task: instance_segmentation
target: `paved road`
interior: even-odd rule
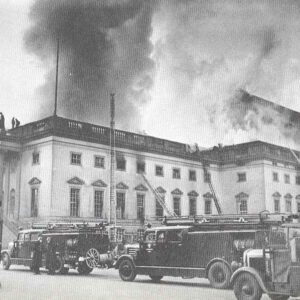
[[[210,288],[207,279],[194,279],[184,280],[180,278],[165,277],[160,284],[152,283],[150,279],[146,276],[137,276],[134,282],[123,282],[119,277],[117,271],[113,269],[107,270],[95,270],[88,276],[79,275],[75,270],[71,270],[68,275],[59,275],[51,276],[42,271],[42,275],[34,275],[26,267],[13,266],[7,271],[0,269],[0,279],[2,287],[0,290],[0,300],[82,300],[80,299],[96,300],[166,300],[170,299],[175,300],[235,300],[232,290],[218,290]],[[268,298],[265,294],[261,300],[267,300]]]

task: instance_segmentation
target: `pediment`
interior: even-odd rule
[[[283,197],[286,199],[292,199],[292,195],[289,193],[288,193]]]
[[[135,187],[135,190],[140,191],[148,191],[147,186],[146,188],[143,184],[139,184],[139,185]]]
[[[274,197],[281,197],[281,194],[278,192],[276,192],[271,195]]]
[[[208,192],[202,195],[204,196],[202,197],[207,198],[213,198],[213,197],[212,193]]]
[[[101,180],[98,180],[94,182],[93,181],[92,186],[100,187],[104,187],[102,188],[107,187],[107,184]]]
[[[41,184],[41,180],[37,179],[39,178],[33,177],[29,182],[30,185],[36,185]]]
[[[81,185],[83,185],[85,182],[79,178],[75,176],[76,177],[74,177],[67,181],[68,184]]]
[[[193,191],[190,191],[187,195],[191,197],[198,197],[199,195],[196,191],[192,190]]]
[[[176,195],[181,195],[184,193],[179,189],[178,188],[174,189],[171,193],[171,194]]]
[[[117,189],[128,189],[129,188],[125,183],[121,182],[119,182],[116,186]]]
[[[243,192],[241,192],[234,197],[238,199],[244,198],[248,198],[249,196],[249,195]]]
[[[166,193],[166,190],[160,186],[156,188],[156,192],[157,192],[161,194]]]

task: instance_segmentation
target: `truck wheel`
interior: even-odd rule
[[[233,287],[235,295],[238,300],[260,300],[262,295],[262,291],[257,281],[253,275],[247,273],[243,273],[239,275],[238,276],[235,281]]]
[[[287,295],[283,295],[273,294],[269,294],[270,299],[275,300],[286,300],[290,297]]]
[[[64,262],[63,258],[59,255],[56,256],[56,257],[54,269],[55,270],[55,274],[67,274],[69,269],[64,267]]]
[[[208,278],[212,287],[220,289],[225,289],[229,287],[230,283],[231,271],[227,265],[223,262],[214,262],[209,269],[208,274]]]
[[[153,282],[157,283],[160,282],[163,277],[164,276],[159,276],[149,275],[149,276]]]
[[[84,263],[79,264],[77,270],[79,274],[86,275],[92,272],[93,268],[88,267],[86,263],[87,262],[82,262]]]
[[[126,259],[122,261],[119,266],[119,274],[122,280],[125,281],[132,281],[135,279],[136,275],[135,267],[134,266],[131,260],[127,259]]]
[[[7,254],[6,252],[2,254],[2,266],[4,270],[8,270],[11,264],[10,255],[9,257],[8,252]]]

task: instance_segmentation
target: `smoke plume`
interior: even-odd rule
[[[39,94],[45,98],[40,116],[48,115],[53,110],[55,79],[55,62],[58,37],[60,44],[58,95],[58,115],[107,125],[109,117],[109,93],[116,92],[116,114],[117,124],[123,128],[130,128],[137,116],[139,106],[148,100],[148,92],[152,85],[153,62],[149,57],[151,50],[151,44],[149,40],[151,33],[151,20],[153,9],[152,1],[140,0],[113,0],[109,1],[91,0],[37,0],[31,9],[30,16],[32,24],[25,36],[25,43],[27,50],[37,55],[49,70],[44,86],[40,87]]]

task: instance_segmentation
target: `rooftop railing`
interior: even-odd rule
[[[115,144],[117,148],[125,148],[143,152],[149,152],[202,162],[220,164],[246,162],[251,160],[266,159],[278,161],[285,163],[297,164],[296,159],[288,148],[281,147],[259,141],[222,147],[216,147],[206,150],[199,150],[192,152],[189,147],[185,144],[130,132],[119,130],[115,130]],[[51,135],[109,145],[110,141],[110,128],[92,124],[54,116],[39,121],[30,123],[8,131],[6,135],[0,135],[0,141],[4,139],[16,139],[23,143],[29,140],[41,138]],[[299,158],[300,152],[294,151]]]

